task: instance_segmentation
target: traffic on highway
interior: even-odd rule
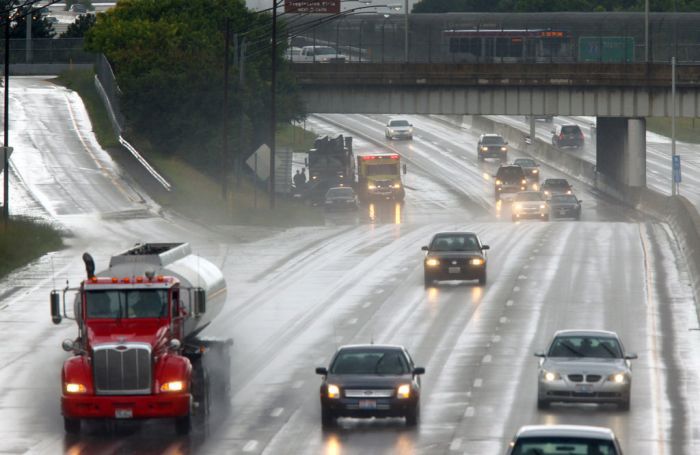
[[[0,324],[6,337],[0,356],[0,376],[5,390],[0,401],[0,452],[23,453],[449,454],[691,454],[700,443],[694,412],[700,391],[696,302],[687,260],[670,225],[609,197],[556,162],[543,162],[498,133],[439,116],[317,114],[308,116],[305,127],[319,137],[303,165],[310,178],[299,198],[317,206],[324,222],[310,226],[230,226],[187,217],[164,208],[97,143],[85,107],[77,94],[42,77],[12,77],[12,205],[23,214],[48,219],[66,232],[66,247],[10,274],[0,282]],[[537,121],[538,138],[565,153],[596,160],[589,119],[554,117],[553,122]],[[653,142],[649,151],[650,186],[668,153]],[[523,118],[497,117],[497,122],[528,130]],[[688,168],[688,180],[700,179],[700,169]]]

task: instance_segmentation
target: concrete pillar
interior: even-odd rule
[[[616,182],[625,186],[640,187],[646,186],[646,123],[644,118],[599,117],[597,121],[596,152],[596,169],[602,174]]]

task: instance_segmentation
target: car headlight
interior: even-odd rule
[[[544,192],[545,195],[550,195],[550,191],[546,190]]]
[[[613,382],[617,384],[621,384],[626,382],[626,374],[623,372],[619,372],[608,376],[607,380],[611,382]]]
[[[542,371],[542,376],[545,381],[550,382],[561,379],[561,377],[559,373],[548,371]]]
[[[368,189],[370,190],[372,190],[376,189],[376,185],[372,184],[368,184]]]
[[[395,184],[394,183],[393,188],[397,189],[401,188],[401,185],[397,183],[398,184]]]
[[[389,134],[393,134],[394,132],[394,130],[390,128],[389,127],[388,132]]]
[[[502,148],[501,146],[501,151],[505,152],[506,150],[507,152],[507,149],[504,145]]]
[[[572,191],[571,190],[567,190],[566,194],[569,195],[573,194],[572,193]]]
[[[484,146],[482,146],[481,149],[481,151],[488,151],[488,147]]]
[[[497,179],[495,183],[497,184],[495,185],[502,185],[502,181],[498,179]]]
[[[537,174],[540,172],[536,169],[533,169],[532,172],[533,174]]]
[[[525,185],[527,184],[527,180],[526,179],[522,179],[521,184]]]
[[[397,394],[397,398],[402,399],[406,399],[410,397],[411,389],[411,388],[410,384],[403,384],[398,387]]]
[[[514,211],[518,212],[522,210],[522,204],[518,203],[516,203],[515,205],[514,203],[513,209]]]
[[[85,393],[87,391],[86,387],[82,384],[78,383],[66,383],[65,385],[65,389],[66,393],[73,394]]]
[[[440,263],[438,259],[434,258],[430,258],[425,261],[426,266],[433,267],[435,267],[439,265]]]
[[[544,204],[540,204],[539,208],[541,209],[545,209],[546,207],[546,205]]]
[[[481,258],[474,258],[470,260],[470,264],[473,265],[480,266],[484,264],[484,260]]]
[[[167,382],[161,385],[160,390],[162,392],[176,392],[183,391],[185,386],[184,382],[182,381],[170,381],[172,382]]]
[[[340,397],[340,390],[338,386],[333,384],[328,384],[327,389],[327,394],[328,398],[332,399],[336,399]]]

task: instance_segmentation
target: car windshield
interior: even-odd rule
[[[442,234],[435,237],[431,244],[430,249],[432,251],[480,251],[478,239],[475,234],[454,234],[446,235]]]
[[[392,120],[391,122],[390,120],[389,126],[396,127],[398,127],[409,126],[409,122],[405,120]]]
[[[330,369],[330,374],[377,375],[404,375],[410,372],[409,365],[402,351],[395,349],[374,349],[370,350],[348,349],[340,352],[336,357]]]
[[[545,186],[554,187],[568,187],[569,185],[567,180],[565,179],[547,179],[544,183]]]
[[[553,341],[548,354],[549,357],[568,357],[611,358],[619,359],[623,357],[621,348],[618,341],[614,338],[608,337],[586,336],[566,336],[558,337]]]
[[[554,203],[574,203],[574,204],[578,202],[576,197],[572,195],[556,195],[551,198],[551,202]]]
[[[167,308],[168,297],[167,290],[161,289],[136,289],[132,290],[96,290],[86,292],[87,319],[147,318],[158,318],[167,316]]]
[[[333,55],[338,54],[336,50],[330,47],[319,47],[315,48],[313,53],[316,55]]]
[[[526,159],[516,159],[513,163],[522,167],[536,167],[536,163],[534,160]]]
[[[517,201],[540,201],[544,200],[544,198],[541,193],[537,192],[521,192],[516,194],[515,199]]]
[[[499,145],[504,143],[503,137],[499,136],[485,136],[481,139],[483,144],[495,145]]]
[[[567,126],[563,126],[561,130],[563,134],[576,134],[580,133],[580,129],[578,126],[574,125],[569,125]]]
[[[333,188],[329,189],[326,195],[326,197],[352,197],[354,193],[354,191],[349,187],[339,187],[337,188]]]
[[[500,168],[497,173],[497,178],[501,180],[518,180],[523,178],[523,170],[519,167],[508,167],[506,168]]]
[[[519,438],[516,442],[511,455],[559,455],[563,454],[572,455],[588,455],[592,454],[601,455],[615,455],[618,453],[613,442],[609,440],[605,440],[586,438],[564,437],[534,437],[530,438]]]

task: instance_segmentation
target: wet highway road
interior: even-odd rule
[[[476,163],[476,135],[428,118],[411,117],[416,129],[414,142],[386,142],[383,135],[384,116],[313,116],[306,124],[321,132],[339,132],[334,123],[343,124],[355,137],[355,151],[373,150],[383,145],[400,152],[408,163],[406,204],[363,207],[358,214],[329,214],[325,226],[291,229],[205,228],[162,212],[96,150],[87,151],[79,137],[90,137],[88,124],[70,121],[72,111],[81,119],[80,105],[56,101],[69,95],[37,79],[13,79],[12,113],[19,102],[30,118],[49,117],[33,132],[13,133],[14,161],[18,174],[51,178],[23,180],[28,194],[43,189],[38,199],[49,215],[72,231],[67,248],[11,275],[0,283],[0,324],[6,336],[0,356],[0,379],[6,389],[0,398],[0,452],[27,453],[322,453],[333,454],[376,453],[501,453],[518,426],[531,423],[577,423],[609,426],[615,430],[628,454],[691,454],[699,443],[695,425],[700,366],[692,354],[698,352],[697,317],[685,265],[667,226],[618,205],[578,182],[573,183],[584,204],[583,221],[511,222],[508,204],[494,205],[492,178],[497,162]],[[197,426],[190,437],[175,437],[171,422],[88,426],[81,437],[64,437],[59,407],[60,367],[65,355],[59,342],[76,334],[70,320],[53,327],[48,312],[48,291],[69,278],[74,285],[83,277],[82,251],[91,250],[100,267],[111,254],[139,241],[190,241],[195,251],[224,269],[229,288],[227,307],[205,335],[233,338],[231,403],[219,402],[207,422]],[[343,418],[335,431],[321,431],[316,366],[325,366],[338,344],[369,342],[405,344],[419,366],[425,366],[421,425],[415,430],[406,429],[401,419],[363,421]],[[543,349],[554,331],[567,327],[617,330],[629,351],[637,352],[630,412],[590,405],[556,405],[544,412],[535,407],[537,360],[531,353]],[[421,247],[438,230],[472,229],[490,246],[488,285],[447,282],[427,290],[423,288]],[[31,136],[44,135],[61,146],[51,152]],[[543,175],[559,175],[552,169],[544,168]]]

